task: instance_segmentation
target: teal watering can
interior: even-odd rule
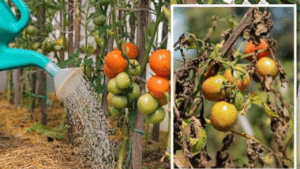
[[[41,53],[29,50],[17,49],[9,48],[8,45],[11,42],[19,35],[21,31],[27,27],[30,18],[30,14],[29,10],[27,6],[23,0],[12,0],[16,7],[20,10],[21,17],[18,21],[8,5],[4,0],[0,0],[0,71],[5,70],[17,68],[21,68],[31,66],[37,66],[43,69],[52,76],[55,76],[60,69],[60,68],[43,55]]]
[[[21,17],[19,21],[17,19],[6,2],[4,0],[0,0],[0,71],[12,69],[17,68],[22,68],[32,66],[37,66],[43,69],[49,74],[54,77],[55,87],[57,96],[59,99],[63,99],[70,92],[76,87],[76,83],[82,78],[83,74],[81,69],[75,68],[71,68],[61,69],[49,59],[43,55],[41,53],[29,50],[17,49],[9,48],[8,45],[11,42],[19,35],[21,31],[27,27],[30,18],[30,14],[29,10],[27,6],[23,0],[12,0],[16,7],[19,9]]]

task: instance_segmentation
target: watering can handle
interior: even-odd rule
[[[21,16],[20,20],[16,23],[15,22],[14,27],[16,32],[20,32],[27,27],[28,23],[30,19],[30,14],[29,10],[27,6],[23,0],[12,0],[16,7],[19,9]]]

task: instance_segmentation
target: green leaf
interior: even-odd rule
[[[93,63],[94,63],[92,58],[88,58],[90,59],[85,59],[85,65],[89,67],[92,67]]]
[[[279,115],[272,111],[266,103],[264,103],[263,106],[265,111],[269,116],[279,118]]]
[[[268,115],[272,117],[276,117],[279,118],[279,117],[276,113],[271,110],[267,104],[262,101],[261,100],[261,99],[257,94],[253,93],[250,94],[250,99],[252,103],[257,105],[263,107],[265,111]]]
[[[113,26],[111,25],[106,25],[108,26],[101,27],[100,26],[98,30],[99,34],[99,38],[100,37],[105,33],[106,33],[106,30],[111,28]]]
[[[69,58],[66,60],[61,62],[59,65],[61,68],[65,68],[69,66],[70,65],[72,65],[74,67],[79,67],[82,62],[82,58],[79,58],[80,54],[79,50],[76,50],[74,53],[70,54]]]

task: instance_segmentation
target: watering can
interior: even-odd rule
[[[65,84],[66,79],[69,79],[73,74],[75,72],[78,73],[79,71],[74,71],[76,68],[66,69],[61,69],[48,58],[42,54],[38,52],[29,50],[9,48],[8,45],[11,42],[19,35],[21,31],[27,27],[30,18],[30,14],[29,10],[27,6],[23,0],[12,0],[16,7],[19,9],[21,17],[19,21],[17,19],[6,2],[4,0],[0,0],[0,71],[18,68],[22,68],[32,66],[37,66],[43,69],[49,74],[54,77],[55,86],[57,95],[58,91],[62,91],[61,88],[62,84]]]

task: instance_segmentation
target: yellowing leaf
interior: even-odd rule
[[[279,117],[276,113],[272,111],[266,103],[264,103],[258,95],[254,93],[250,93],[250,98],[252,103],[257,105],[263,107],[265,111],[268,115],[272,117],[276,117],[279,118]]]
[[[272,111],[266,103],[264,103],[264,109],[267,114],[272,117],[276,117],[279,118],[279,115]]]
[[[185,157],[183,150],[177,150],[175,155],[174,158],[174,162],[177,167],[182,168],[190,168],[191,165],[187,157]]]
[[[262,102],[260,97],[256,94],[254,93],[250,93],[250,99],[252,103],[258,105],[259,106],[263,106],[263,102]]]

